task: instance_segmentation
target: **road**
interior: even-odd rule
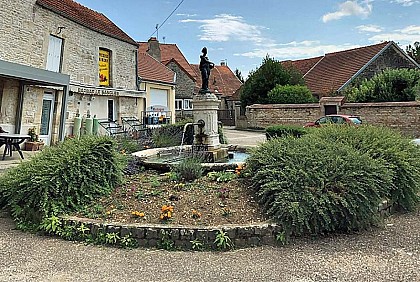
[[[185,252],[141,249],[127,250],[107,247],[91,246],[49,237],[43,237],[15,230],[11,220],[0,213],[0,281],[115,281],[290,281],[294,282],[319,281],[368,281],[393,282],[398,281],[411,282],[420,281],[420,212],[391,217],[383,228],[350,235],[341,235],[314,240],[301,240],[285,247],[265,247],[251,248],[226,252]]]

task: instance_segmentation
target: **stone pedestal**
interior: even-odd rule
[[[204,121],[204,125],[203,132],[206,136],[203,141],[203,145],[208,146],[209,150],[216,149],[220,148],[220,145],[218,131],[218,119],[217,110],[218,112],[220,102],[214,94],[206,92],[208,93],[195,95],[193,98],[193,112],[194,122],[196,123],[200,120]],[[197,138],[195,138],[194,143],[197,144]]]

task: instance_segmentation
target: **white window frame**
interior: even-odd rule
[[[183,100],[181,99],[175,99],[175,110],[182,110],[183,108]]]
[[[193,109],[192,100],[193,99],[184,99],[183,102],[183,109],[186,110],[191,110]]]

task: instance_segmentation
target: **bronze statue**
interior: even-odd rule
[[[202,93],[210,92],[208,88],[210,73],[211,69],[214,68],[214,63],[210,62],[207,56],[207,49],[205,46],[202,50],[203,55],[200,55],[200,61],[199,68],[201,73],[202,81],[202,86],[199,92]]]

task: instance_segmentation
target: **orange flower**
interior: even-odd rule
[[[201,213],[196,210],[193,209],[192,212],[192,217],[196,219],[201,217]]]

